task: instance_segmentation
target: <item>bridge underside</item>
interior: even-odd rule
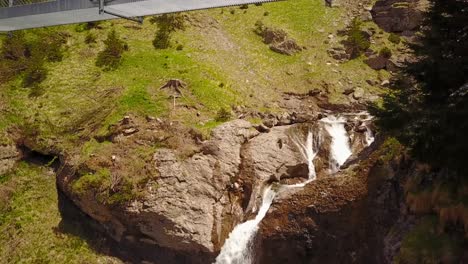
[[[16,6],[12,6],[0,8],[0,32],[4,32],[11,31],[34,28],[77,23],[114,19],[120,16],[125,17],[141,17],[145,16],[205,9],[259,3],[272,2],[280,0],[146,0],[140,1],[136,0],[117,0],[110,2],[106,2],[104,8],[108,13],[99,13],[99,2],[87,0],[57,0],[52,1]],[[118,16],[109,14],[110,13],[117,14]]]

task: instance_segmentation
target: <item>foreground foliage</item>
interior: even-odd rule
[[[420,59],[416,62],[406,65],[405,71],[397,78],[392,92],[385,96],[382,106],[373,105],[370,110],[378,119],[378,124],[384,131],[397,137],[400,141],[411,149],[413,156],[436,167],[446,167],[460,172],[460,176],[465,177],[468,170],[466,164],[466,155],[468,151],[468,139],[466,135],[468,123],[468,30],[465,26],[468,22],[468,2],[452,1],[433,1],[433,5],[420,43],[414,44],[413,48]]]

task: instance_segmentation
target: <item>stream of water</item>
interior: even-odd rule
[[[251,264],[254,256],[253,249],[253,244],[255,236],[258,230],[258,225],[266,215],[276,195],[276,191],[272,189],[272,186],[268,186],[265,190],[262,197],[262,204],[258,213],[254,219],[245,222],[236,226],[229,236],[216,259],[216,264]],[[330,173],[334,173],[339,170],[340,166],[351,156],[352,152],[350,147],[349,136],[345,128],[346,119],[342,117],[329,116],[320,120],[326,130],[331,138],[330,151]],[[291,185],[282,185],[281,188],[301,188],[312,181],[316,180],[316,170],[313,162],[318,153],[319,147],[321,143],[321,130],[314,134],[314,130],[309,130],[306,139],[302,139],[296,134],[291,137],[292,141],[295,143],[303,157],[307,161],[308,167],[308,179],[304,182]],[[368,127],[364,137],[368,146],[374,141],[373,133]]]
[[[347,121],[345,118],[341,117],[331,116],[319,120],[324,123],[324,127],[331,137],[330,156],[330,173],[334,173],[338,171],[341,165],[351,156],[352,152],[350,146],[349,140],[349,136],[345,128],[345,125]]]
[[[234,230],[230,234],[216,260],[215,264],[247,264],[252,263],[253,254],[252,253],[253,248],[252,244],[256,233],[258,229],[258,225],[265,216],[269,209],[276,194],[275,190],[272,190],[272,186],[268,186],[265,190],[262,199],[262,204],[258,213],[255,219],[250,220],[236,226]]]

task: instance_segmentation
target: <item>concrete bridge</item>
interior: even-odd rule
[[[279,1],[281,0],[0,0],[0,32],[5,32],[26,29],[59,25],[106,20],[118,18],[126,18],[139,21],[145,16],[205,9],[250,4]]]

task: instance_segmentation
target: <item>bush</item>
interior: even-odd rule
[[[19,31],[4,39],[0,54],[0,82],[5,82],[10,80],[19,74],[24,73],[22,77],[22,85],[25,87],[34,87],[45,79],[47,75],[47,71],[44,64],[46,62],[55,62],[63,60],[63,46],[68,36],[66,33],[50,31],[39,31],[34,34],[30,34],[27,39],[23,31]]]
[[[388,38],[389,41],[395,44],[399,44],[401,41],[401,37],[398,35],[394,33],[391,33]]]
[[[225,122],[232,118],[232,112],[225,108],[221,108],[217,113],[215,120],[218,122]]]
[[[79,33],[92,29],[98,27],[98,26],[100,22],[98,21],[94,22],[80,23],[75,26],[75,31]]]
[[[388,59],[392,57],[392,51],[387,47],[385,47],[381,49],[379,53],[380,55],[381,56]]]
[[[29,52],[26,39],[25,40],[25,35],[22,30],[17,32],[13,32],[11,36],[4,39],[1,51],[1,55],[3,59],[12,60],[17,61],[27,56],[28,56]]]
[[[265,30],[265,26],[263,22],[264,21],[259,20],[255,23],[255,27],[254,32],[258,35],[263,36],[264,30]]]
[[[48,32],[46,33],[39,33],[37,39],[31,43],[32,55],[43,59],[50,62],[57,62],[62,61],[64,55],[62,47],[66,42],[67,35],[65,33],[53,32]]]
[[[107,39],[104,41],[105,49],[98,54],[96,62],[96,66],[103,68],[105,70],[113,70],[117,69],[120,65],[122,61],[122,55],[124,51],[128,50],[128,47],[125,42],[120,39],[114,29],[108,35]]]
[[[44,67],[43,59],[42,61],[40,58],[33,58],[23,76],[22,82],[22,86],[25,87],[32,87],[36,86],[40,83],[46,79],[48,70]]]
[[[152,43],[155,49],[165,49],[170,48],[171,44],[171,32],[159,29]]]
[[[172,33],[178,30],[185,30],[185,16],[178,14],[165,14],[163,15],[154,17],[149,21],[152,23],[156,23],[158,26],[158,30],[153,41],[153,46],[157,49],[166,49],[171,47],[171,37]]]
[[[352,22],[349,30],[348,31],[348,36],[346,42],[348,49],[350,49],[351,58],[355,58],[360,56],[363,52],[370,48],[370,42],[369,38],[361,29],[362,22],[359,19],[355,18]]]
[[[96,36],[92,33],[88,33],[85,38],[85,43],[89,45],[90,44],[98,42],[96,40]]]

